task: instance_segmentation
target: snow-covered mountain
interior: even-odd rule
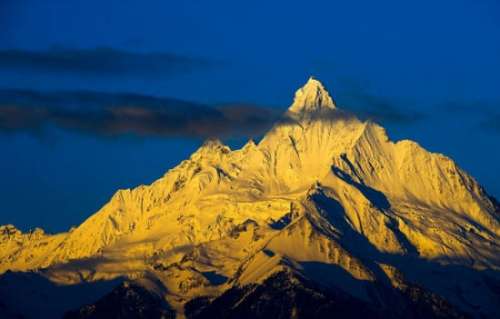
[[[72,318],[94,318],[107,313],[106,299],[129,310],[127,304],[116,302],[117,296],[144,296],[133,300],[134,308],[148,308],[150,301],[158,308],[164,303],[166,308],[157,315],[199,318],[238,317],[323,318],[333,314],[350,317],[494,317],[498,314],[500,298],[500,207],[475,180],[444,155],[429,152],[410,140],[392,142],[382,127],[369,121],[362,121],[340,109],[320,82],[312,78],[295,94],[294,102],[284,116],[258,143],[250,141],[239,150],[233,150],[216,140],[208,141],[187,159],[150,185],[118,191],[105,206],[77,227],[65,233],[48,235],[40,229],[24,234],[11,225],[0,227],[0,272],[12,271],[0,277],[0,313],[24,313],[18,302],[37,298],[16,287],[16,279],[27,283],[25,271],[48,282],[40,292],[47,301],[33,305],[38,318],[49,303],[57,303],[55,291],[62,287],[84,285],[123,278],[126,282],[95,303],[75,310],[77,300],[51,312],[51,316],[73,310],[66,315]]]

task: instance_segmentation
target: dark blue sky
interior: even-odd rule
[[[0,3],[0,105],[4,109],[0,116],[0,224],[13,223],[23,229],[40,226],[50,231],[60,231],[79,223],[105,203],[117,189],[152,182],[198,147],[206,133],[187,134],[184,126],[165,133],[165,128],[140,127],[125,136],[109,120],[109,113],[97,111],[96,125],[89,125],[88,108],[97,109],[104,93],[107,103],[128,97],[130,93],[139,94],[138,101],[147,101],[148,112],[157,105],[149,97],[161,97],[168,106],[172,99],[193,102],[194,106],[247,105],[255,112],[287,109],[296,89],[313,74],[328,87],[340,106],[381,121],[393,139],[412,138],[428,149],[448,155],[479,180],[493,196],[500,196],[500,3],[495,0],[388,1],[141,1],[123,0],[49,1],[7,0]],[[197,108],[183,108],[180,123],[200,123]],[[22,89],[33,97],[28,101],[19,99],[12,89]],[[235,146],[242,137],[230,139],[234,130],[228,129],[223,137]],[[7,106],[26,111],[13,116],[5,110]],[[69,98],[70,109],[79,109],[76,115],[64,109]],[[119,123],[129,129],[130,123]]]

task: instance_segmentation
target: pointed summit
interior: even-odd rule
[[[321,82],[311,76],[307,82],[303,87],[296,91],[294,101],[292,105],[290,106],[289,111],[294,113],[313,112],[324,110],[330,110],[336,108],[335,103]]]

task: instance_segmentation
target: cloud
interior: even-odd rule
[[[482,130],[488,133],[496,133],[500,134],[500,102],[496,101],[485,101],[477,100],[475,101],[450,101],[441,105],[440,106],[440,110],[444,112],[448,116],[465,116],[469,119],[477,120],[477,127]]]
[[[44,93],[25,90],[0,90],[0,130],[7,132],[27,131],[39,132],[51,126],[73,131],[103,136],[120,136],[127,135],[142,136],[195,137],[199,138],[222,137],[257,136],[269,129],[280,116],[280,112],[274,109],[245,104],[232,104],[214,107],[173,99],[133,94],[116,94],[84,91]]]
[[[482,100],[451,100],[446,102],[439,105],[439,109],[446,113],[460,115],[475,115],[480,116],[489,115],[496,112],[495,111],[498,107],[498,102]]]
[[[339,90],[340,94],[340,100],[343,101],[339,106],[344,109],[352,111],[362,119],[367,119],[384,124],[403,125],[411,125],[426,119],[429,115],[419,110],[415,110],[414,103],[411,98],[401,99],[393,97],[374,94],[370,84],[350,77],[340,77],[338,85],[341,89]]]
[[[0,50],[0,70],[21,71],[40,72],[46,74],[68,74],[98,76],[124,76],[128,75],[147,76],[169,75],[205,67],[212,65],[211,61],[166,53],[136,53],[110,48],[76,49],[53,48],[46,51],[4,50]]]
[[[427,116],[423,113],[407,109],[401,109],[398,105],[398,103],[388,98],[379,97],[371,95],[358,96],[358,98],[362,100],[362,105],[359,109],[359,116],[363,118],[368,118],[378,122],[379,121],[383,123],[389,123],[402,125],[413,124],[422,120]]]
[[[0,132],[45,132],[48,127],[56,127],[61,129],[100,136],[188,137],[197,138],[258,137],[268,131],[274,124],[285,125],[295,122],[294,116],[283,116],[283,109],[240,103],[213,106],[167,98],[162,98],[137,94],[84,91],[43,92],[31,90],[0,90]],[[350,111],[354,112],[362,118],[385,122],[400,123],[412,123],[421,119],[418,113],[404,112],[396,108],[395,103],[389,100],[365,94],[357,94],[358,103],[335,112],[316,114],[311,114],[311,119],[317,121],[345,120],[356,117]]]
[[[428,116],[425,113],[408,108],[401,108],[400,105],[405,105],[409,103],[404,101],[399,101],[393,98],[378,96],[368,93],[358,88],[357,90],[349,92],[346,96],[346,100],[348,100],[344,108],[353,111],[360,117],[364,119],[369,119],[384,124],[407,125],[414,124],[423,120]]]
[[[480,123],[481,127],[488,131],[500,134],[500,113],[496,113],[498,114],[493,114],[489,116],[484,118]]]

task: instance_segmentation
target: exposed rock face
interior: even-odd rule
[[[111,279],[124,276],[141,286],[157,292],[182,318],[187,302],[186,315],[197,317],[223,312],[229,318],[238,315],[246,316],[323,317],[319,304],[344,311],[366,311],[374,316],[459,317],[466,313],[476,316],[494,317],[497,311],[500,258],[500,219],[498,203],[470,176],[444,155],[428,152],[413,141],[391,142],[382,127],[371,122],[364,122],[336,107],[334,101],[319,81],[311,79],[296,94],[295,101],[282,119],[256,144],[252,140],[239,150],[232,150],[218,141],[208,141],[187,159],[150,185],[118,191],[106,205],[80,225],[66,233],[48,235],[39,230],[24,235],[12,226],[0,227],[0,272],[34,270],[60,285]],[[280,288],[288,292],[281,300],[296,306],[280,308],[267,303],[266,298],[277,298]],[[232,302],[238,298],[251,308],[245,310]],[[234,312],[222,310],[230,305]]]

